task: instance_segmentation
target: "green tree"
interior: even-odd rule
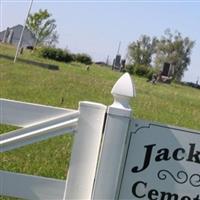
[[[46,10],[42,10],[40,9],[39,11],[29,15],[26,26],[35,36],[36,38],[35,47],[38,45],[44,44],[50,42],[51,45],[58,40],[58,36],[56,30],[55,32],[56,26],[55,21],[56,20],[51,18],[51,14],[45,9]]]
[[[152,61],[152,56],[155,50],[155,47],[157,40],[156,38],[152,38],[152,40],[149,36],[145,35],[142,35],[136,42],[132,42],[129,46],[128,49],[128,53],[131,63],[138,66],[144,65],[142,66],[150,66]]]
[[[155,61],[156,65],[162,67],[164,62],[168,62],[172,65],[174,69],[174,73],[173,77],[176,81],[180,82],[182,77],[187,69],[187,68],[190,63],[190,56],[192,51],[193,45],[194,47],[195,42],[190,40],[189,37],[187,37],[183,38],[180,32],[176,31],[173,35],[170,30],[171,29],[166,29],[168,30],[165,30],[164,34],[161,38],[157,43],[156,48],[156,54]]]

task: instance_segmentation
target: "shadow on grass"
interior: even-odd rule
[[[56,65],[49,64],[45,63],[42,63],[30,60],[20,58],[16,58],[19,59],[17,60],[23,63],[29,64],[37,66],[51,70],[59,70],[59,67]],[[10,60],[14,61],[13,60],[15,59],[13,58],[15,57],[11,56],[0,54],[0,58],[2,58]]]

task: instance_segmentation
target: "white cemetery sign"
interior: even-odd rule
[[[140,199],[147,200],[145,199],[154,200],[200,200],[200,133],[194,131],[151,123],[132,120],[130,131],[130,137],[121,186],[119,197],[119,199]]]

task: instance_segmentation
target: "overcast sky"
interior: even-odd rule
[[[200,75],[200,1],[148,1],[108,1],[104,0],[100,1],[75,1],[59,0],[55,1],[51,0],[34,0],[31,12],[39,11],[39,8],[48,10],[56,20],[57,28],[59,35],[59,47],[66,48],[75,53],[80,52],[88,53],[96,61],[106,61],[107,56],[109,55],[110,63],[116,54],[119,42],[121,41],[120,53],[124,58],[127,53],[127,48],[130,43],[137,40],[142,34],[146,34],[150,36],[155,36],[159,37],[164,34],[165,29],[170,28],[173,32],[177,30],[182,33],[183,38],[187,36],[192,40],[195,40],[195,46],[193,49],[191,59],[191,64],[188,71],[186,72],[183,80],[195,82]],[[11,27],[18,24],[23,24],[30,4],[30,0],[0,0],[0,30],[3,30],[7,27]]]

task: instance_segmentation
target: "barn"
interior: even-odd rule
[[[14,45],[17,45],[19,41],[22,29],[23,29],[23,26],[19,24],[20,25],[12,26],[14,27],[9,27],[5,30],[1,32],[0,33],[0,42],[7,43]],[[23,34],[22,43],[22,47],[33,46],[35,45],[36,39],[34,35],[31,31],[26,28],[25,29]]]

